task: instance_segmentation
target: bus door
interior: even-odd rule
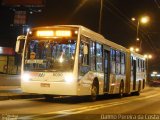
[[[105,48],[104,46],[104,92],[109,92],[109,82],[110,68],[109,70],[110,66],[109,68],[110,58],[110,51],[106,49]]]
[[[136,60],[133,59],[132,63],[133,61],[133,90],[137,89],[136,88]]]

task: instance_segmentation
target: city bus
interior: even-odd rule
[[[90,100],[94,101],[98,95],[109,94],[117,94],[121,97],[125,94],[130,94],[132,93],[139,94],[141,90],[145,88],[146,75],[145,62],[145,58],[141,55],[137,53],[132,52],[124,47],[113,42],[108,40],[101,35],[85,27],[78,25],[59,25],[55,26],[51,26],[41,27],[32,28],[23,39],[17,39],[16,48],[16,52],[23,51],[21,52],[22,56],[21,77],[21,87],[23,92],[32,93],[43,94],[47,101],[55,96],[88,96]],[[24,46],[22,51],[20,44],[22,40],[24,42]]]

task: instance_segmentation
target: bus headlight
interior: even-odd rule
[[[67,74],[67,76],[66,74],[64,78],[66,83],[67,81],[68,83],[73,82],[74,78],[73,74]]]
[[[25,82],[29,82],[30,78],[30,75],[28,73],[24,73],[21,78],[23,78],[21,79]]]

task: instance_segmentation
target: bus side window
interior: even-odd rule
[[[144,61],[143,65],[144,63],[144,72],[146,72],[146,61]]]
[[[125,73],[125,53],[121,52],[121,61],[120,59],[121,63],[121,70],[120,70],[122,75],[126,74]]]
[[[142,60],[142,72],[145,72],[145,67],[144,60]]]
[[[90,60],[91,70],[95,71],[96,67],[95,63],[96,65],[96,55],[95,46],[95,42],[91,41],[90,42]]]
[[[140,72],[140,59],[139,58],[135,59],[137,60],[137,72]]]
[[[89,42],[88,44],[86,40],[87,38],[82,36],[80,45],[79,56],[79,68],[80,66],[79,71],[80,73],[78,74],[82,75],[86,74],[90,69],[89,62]]]
[[[141,58],[141,72],[144,72],[143,60]]]
[[[131,71],[133,71],[133,56],[131,56]]]
[[[102,45],[98,43],[96,43],[96,70],[98,71],[102,71],[103,70],[102,65]]]
[[[81,42],[80,45],[80,51],[79,56],[80,60],[79,58],[79,63],[83,65],[89,65],[89,51],[88,53],[89,49],[89,45],[85,43]]]
[[[115,50],[113,49],[110,50],[111,54],[111,73],[114,74],[115,74],[115,70],[116,72],[115,67],[116,69],[115,64]]]
[[[83,43],[83,64],[85,65],[89,65],[89,58],[88,47],[89,45],[85,43]]]
[[[116,74],[120,74],[120,52],[118,51],[116,51]]]

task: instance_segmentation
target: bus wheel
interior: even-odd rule
[[[124,91],[123,82],[121,80],[119,91],[119,98],[122,98],[124,93]]]
[[[53,96],[51,95],[44,95],[45,99],[45,101],[52,101],[53,100]]]
[[[143,78],[143,90],[145,87],[145,80]]]
[[[93,83],[91,91],[90,100],[91,101],[96,101],[96,100],[98,93],[98,86],[94,83]]]

